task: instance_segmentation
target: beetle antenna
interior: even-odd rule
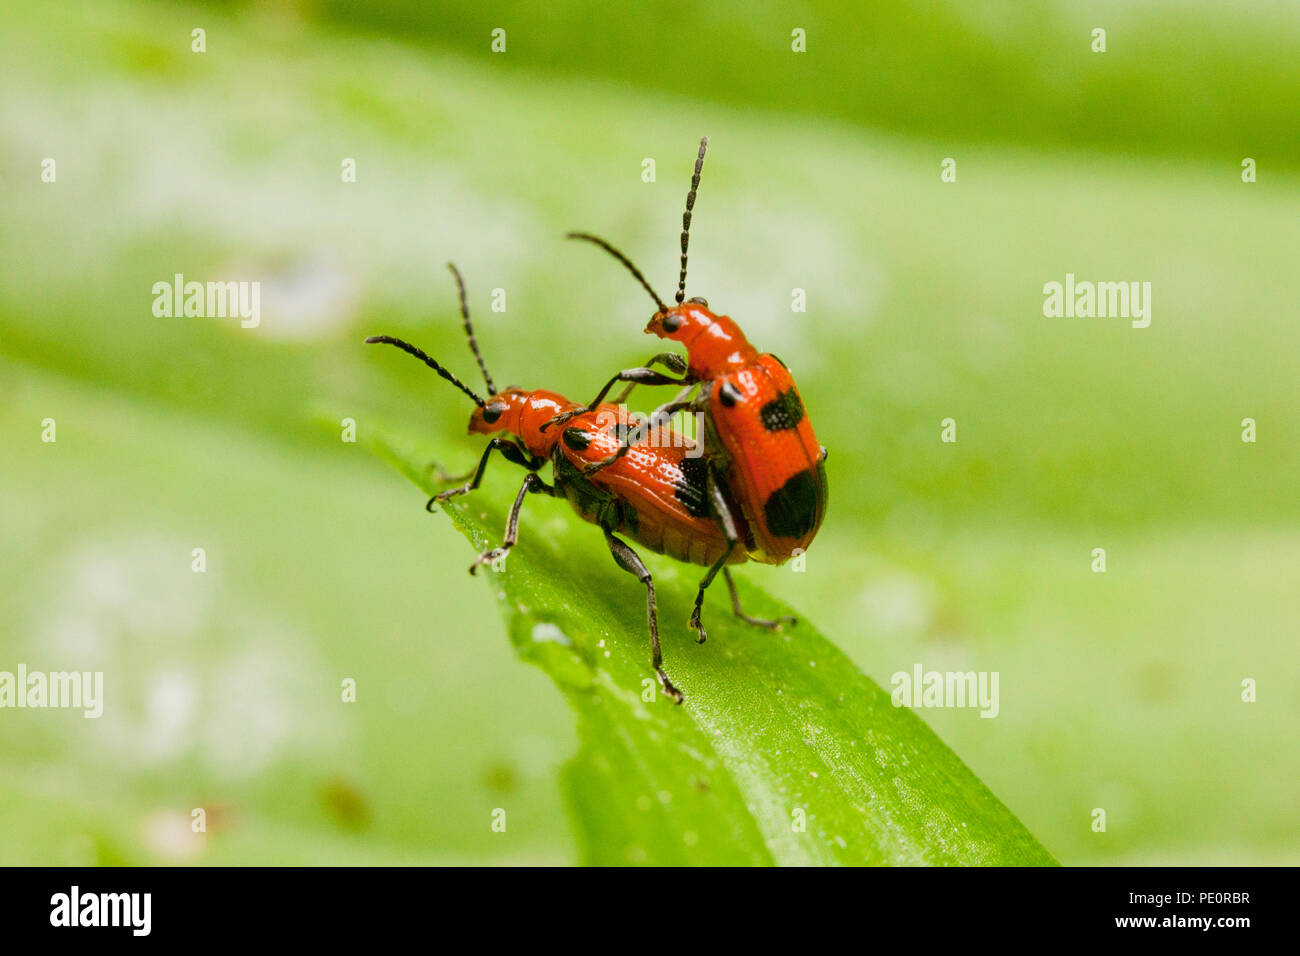
[[[460,309],[464,327],[470,347],[476,359],[486,383],[489,395],[496,395],[496,390],[494,384],[478,347],[469,315],[465,287],[461,274],[453,263],[448,262],[447,266],[457,283]]]
[[[390,344],[404,351],[425,363],[440,376],[458,388],[474,401],[477,406],[481,408],[485,406],[485,402],[450,372],[420,349],[400,339],[384,335],[369,337],[365,339],[365,344]]]
[[[709,137],[705,136],[701,140],[683,216],[683,230],[681,234],[681,268],[678,287],[675,298],[677,303],[681,304],[685,297],[685,287],[687,272],[687,257],[689,234],[693,208],[696,198]]]
[[[660,313],[668,312],[668,307],[650,285],[638,268],[622,253],[608,242],[594,235],[582,232],[571,232],[566,234],[566,238],[587,241],[599,246],[609,253],[625,266],[654,300]]]

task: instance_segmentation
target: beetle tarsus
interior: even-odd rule
[[[556,415],[541,425],[539,431],[544,432],[554,425],[562,425],[576,417],[590,413],[593,409],[583,406]]]
[[[703,591],[701,590],[695,607],[689,620],[688,624],[691,629],[697,632],[696,642],[700,644],[706,643],[707,633],[701,618]]]
[[[661,667],[656,667],[656,673],[662,688],[664,694],[678,704],[681,704],[684,700],[684,694],[673,685]]]
[[[510,545],[494,548],[482,553],[469,568],[470,575],[476,575],[478,567],[482,565],[490,565],[509,553]]]

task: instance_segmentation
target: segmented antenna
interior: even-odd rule
[[[676,303],[681,304],[685,297],[685,287],[687,272],[687,255],[692,212],[698,190],[708,139],[706,135],[701,140],[690,188],[686,201],[686,207],[683,216],[683,230],[681,236],[681,268],[676,297]]]
[[[599,246],[609,253],[625,266],[654,300],[660,313],[668,312],[668,307],[653,289],[640,271],[623,253],[606,241],[594,235],[582,232],[571,232],[566,234],[566,238],[587,241]]]
[[[477,406],[481,408],[485,406],[485,402],[450,372],[417,347],[410,344],[400,339],[384,335],[367,337],[365,344],[390,344],[404,351],[425,363],[440,376],[458,388],[475,402]]]
[[[465,287],[462,277],[454,263],[448,262],[447,267],[455,279],[458,291],[460,308],[464,327],[470,347],[476,359],[486,383],[489,395],[493,395],[497,393],[491,377],[478,347],[469,315]]]

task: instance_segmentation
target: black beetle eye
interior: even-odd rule
[[[703,297],[697,296],[689,299],[688,302],[692,304],[696,304],[708,308],[708,301]]]
[[[727,407],[735,407],[743,396],[739,389],[732,382],[723,382],[718,390],[718,395],[722,404]]]
[[[662,327],[666,332],[673,333],[680,329],[683,320],[680,314],[675,313],[671,313],[664,316],[661,323]]]
[[[493,424],[498,420],[505,409],[504,405],[498,403],[495,403],[484,406],[482,413],[483,421],[488,424]]]

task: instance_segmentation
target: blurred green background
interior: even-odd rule
[[[496,379],[586,396],[609,372],[649,356],[648,299],[612,261],[560,238],[568,228],[593,229],[620,244],[666,294],[675,280],[677,224],[698,136],[712,138],[694,224],[690,286],[792,367],[830,458],[831,511],[804,573],[755,566],[742,573],[805,612],[880,684],[910,668],[1000,671],[1001,715],[931,709],[922,715],[1064,864],[1299,863],[1296,618],[1300,607],[1300,315],[1300,10],[1293,3],[838,3],[462,4],[343,2],[191,5],[108,0],[0,10],[0,668],[104,670],[109,704],[98,722],[69,711],[0,711],[0,863],[565,863],[575,852],[554,776],[574,746],[570,714],[545,676],[514,659],[486,586],[464,575],[472,550],[396,473],[319,422],[382,415],[438,437],[450,468],[468,465],[479,446],[463,436],[468,404],[414,363],[364,349],[366,333],[405,334],[470,376],[445,260],[460,264]],[[1043,318],[1042,285],[1065,277],[1152,282],[1152,324]],[[263,322],[152,316],[152,284],[179,272],[194,280],[261,280]],[[517,479],[500,471],[481,494],[506,498]],[[190,834],[189,809],[209,808],[208,836]],[[509,807],[509,833],[490,831],[492,808]],[[939,442],[941,419],[957,420],[957,444]],[[358,703],[339,702],[343,678],[357,679]],[[1107,548],[1108,573],[1090,572],[1094,547]],[[1244,417],[1258,421],[1258,443],[1239,440]],[[791,289],[807,290],[808,312],[791,313]],[[1258,681],[1258,703],[1240,701],[1242,679]],[[194,547],[207,550],[207,574],[190,572]],[[1093,27],[1107,29],[1107,53],[1091,52]],[[340,182],[343,158],[356,158],[357,183]],[[807,30],[807,53],[790,52],[793,28]],[[1093,807],[1108,810],[1107,833],[1091,830]],[[1258,162],[1258,182],[1242,183],[1242,158]],[[57,183],[40,181],[43,158],[57,160]],[[940,182],[943,158],[957,160],[957,182]],[[57,443],[40,442],[44,418],[57,420]],[[192,29],[206,30],[206,53],[191,53]],[[496,27],[506,29],[506,53],[489,51]]]

